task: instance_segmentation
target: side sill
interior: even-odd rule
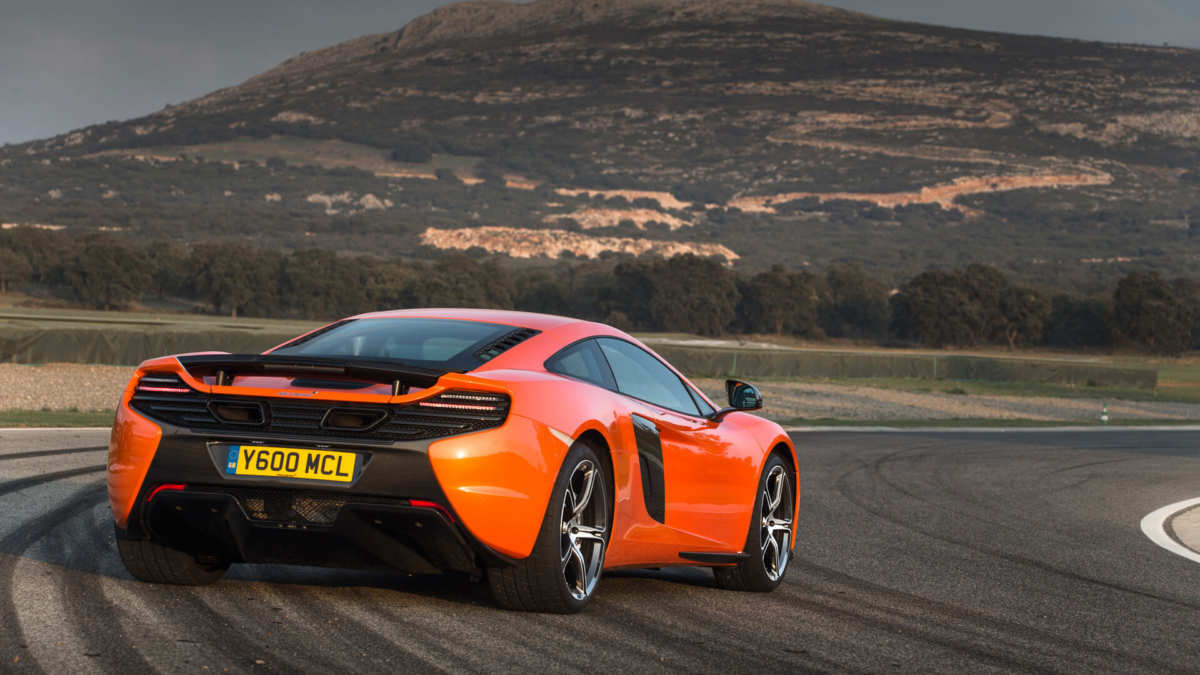
[[[705,552],[680,552],[679,557],[686,560],[703,563],[714,564],[736,564],[750,556],[745,553],[727,553]]]

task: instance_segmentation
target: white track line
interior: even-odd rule
[[[1200,505],[1200,498],[1194,498],[1165,506],[1154,511],[1143,518],[1141,522],[1141,529],[1154,543],[1171,552],[1193,561],[1200,563],[1200,554],[1182,545],[1169,535],[1166,530],[1166,521],[1176,514],[1184,511],[1192,507]]]

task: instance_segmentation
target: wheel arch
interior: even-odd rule
[[[575,438],[575,442],[585,442],[593,449],[604,464],[604,468],[610,488],[607,492],[609,513],[615,518],[616,484],[614,470],[614,461],[612,455],[611,445],[605,435],[597,428],[587,428]]]
[[[796,529],[795,525],[799,514],[799,505],[802,493],[802,484],[800,478],[795,448],[790,442],[781,439],[776,442],[765,456],[763,462],[764,467],[771,456],[779,455],[788,465],[793,477],[794,494],[793,503],[793,535],[791,541],[791,548],[794,549],[796,540],[795,533]]]
[[[799,488],[798,464],[794,447],[790,444],[781,440],[776,442],[771,448],[764,458],[764,464],[770,456],[777,454],[784,458],[788,464],[796,479],[797,491]]]

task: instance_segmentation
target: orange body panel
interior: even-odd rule
[[[161,438],[162,429],[127,406],[139,375],[147,370],[174,372],[199,392],[227,395],[396,404],[417,400],[449,389],[504,392],[512,399],[508,420],[498,428],[434,440],[428,447],[429,462],[456,518],[476,539],[504,555],[516,558],[528,556],[538,535],[560,466],[571,442],[587,433],[603,442],[611,459],[613,516],[606,567],[686,565],[679,552],[738,553],[744,547],[763,464],[773,448],[783,446],[797,467],[794,447],[779,425],[746,413],[731,413],[719,422],[673,412],[597,386],[545,371],[543,362],[567,345],[586,337],[611,336],[642,344],[622,332],[602,324],[519,312],[427,309],[368,314],[358,318],[411,317],[446,318],[523,326],[543,331],[466,374],[448,373],[431,388],[393,397],[385,385],[357,392],[295,388],[287,378],[239,377],[223,388],[191,376],[173,356],[144,362],[123,395],[110,442],[108,489],[115,519],[123,527]],[[665,475],[666,522],[653,520],[645,504],[632,413],[652,420],[659,429]]]
[[[107,490],[113,515],[118,525],[124,527],[162,436],[162,428],[132,410],[127,404],[132,394],[138,378],[136,374],[129,382],[118,406],[110,439],[107,463]],[[172,363],[178,368],[178,363],[172,356],[145,362],[142,367],[158,363],[167,368]]]
[[[486,545],[510,557],[520,558],[530,555],[548,503],[552,485],[568,446],[553,434],[548,426],[511,413],[509,419],[501,429],[449,438],[430,444],[429,455],[435,474],[456,514],[472,534]]]

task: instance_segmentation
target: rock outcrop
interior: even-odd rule
[[[636,255],[652,254],[667,258],[685,254],[692,254],[704,257],[718,256],[730,263],[741,258],[727,247],[719,244],[664,241],[615,237],[595,237],[558,229],[526,229],[491,226],[487,227],[449,229],[427,228],[420,238],[422,243],[435,248],[465,250],[476,247],[495,253],[501,253],[517,258],[549,257],[558,259],[565,253],[584,258],[596,258],[606,251]]]

